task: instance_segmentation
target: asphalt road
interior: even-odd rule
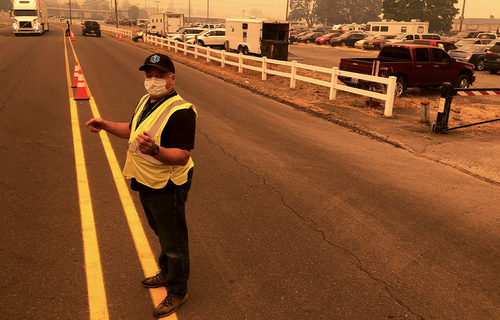
[[[456,170],[415,156],[391,145],[378,142],[179,64],[176,65],[176,88],[183,98],[195,104],[199,114],[194,152],[195,175],[187,206],[192,264],[188,302],[176,313],[179,319],[500,319],[500,283],[498,272],[500,266],[498,188]],[[0,313],[3,319],[89,319],[93,313],[92,301],[105,306],[110,319],[151,319],[155,296],[139,285],[149,258],[142,254],[147,246],[156,257],[160,249],[144,218],[135,192],[124,208],[116,184],[120,182],[110,168],[124,165],[126,142],[111,136],[109,149],[99,135],[90,133],[84,124],[97,108],[103,118],[126,123],[143,93],[143,75],[137,70],[149,52],[108,37],[82,37],[78,32],[70,43],[56,27],[42,37],[18,37],[0,35],[0,116],[1,180],[0,249]],[[85,264],[84,241],[92,228],[96,233],[106,300],[91,300],[100,284],[87,280],[87,270],[95,270],[95,262]],[[67,83],[66,54],[71,78],[77,57],[94,100],[72,103]],[[82,228],[83,207],[91,204],[95,226]],[[135,206],[140,216],[140,225],[131,225],[125,214]],[[137,228],[145,230],[147,245],[134,242]],[[109,163],[105,152],[116,154],[117,163]],[[83,187],[88,187],[90,199],[82,203]],[[87,180],[78,175],[85,169]],[[75,152],[81,142],[83,153]]]

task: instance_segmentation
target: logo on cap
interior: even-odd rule
[[[158,63],[160,61],[160,57],[157,55],[155,55],[151,57],[150,62],[154,63]]]

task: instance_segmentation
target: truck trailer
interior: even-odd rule
[[[422,22],[418,19],[413,19],[409,22],[388,20],[376,21],[368,22],[365,29],[365,32],[370,34],[377,35],[395,35],[400,33],[411,34],[428,34],[429,22]]]
[[[166,37],[171,33],[175,33],[178,29],[184,26],[184,14],[164,13],[153,13],[149,14],[149,22],[147,32],[149,34]]]
[[[254,54],[264,56],[271,59],[284,60],[288,60],[288,51],[290,24],[288,21],[278,20],[242,19],[226,19],[225,28],[226,50],[231,51],[237,51],[246,54]]]
[[[13,31],[16,37],[20,34],[33,34],[42,35],[45,31],[49,31],[49,27],[47,6],[45,0],[13,0],[13,9],[10,13],[12,19],[14,20],[13,25]]]

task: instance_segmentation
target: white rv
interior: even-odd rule
[[[13,0],[13,9],[10,13],[11,17],[14,21],[13,24],[13,31],[16,37],[20,34],[35,34],[42,35],[45,31],[49,31],[48,14],[46,2],[43,0]]]
[[[171,33],[175,33],[179,29],[184,26],[184,14],[164,13],[153,13],[149,15],[149,21],[147,31],[148,34],[151,34],[164,37]]]
[[[226,49],[240,52],[244,54],[255,54],[268,57],[273,59],[286,60],[288,56],[288,45],[290,25],[289,21],[275,20],[245,19],[226,19],[225,28]]]
[[[402,21],[386,20],[379,21],[375,22],[368,22],[365,29],[366,33],[377,35],[395,35],[400,33],[411,34],[428,34],[429,22],[422,22],[418,19],[414,19],[409,22]]]

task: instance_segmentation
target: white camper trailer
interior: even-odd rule
[[[164,13],[150,13],[149,16],[149,22],[147,32],[149,34],[165,37],[170,33],[174,33],[180,28],[184,26],[184,14]]]
[[[386,20],[379,21],[373,22],[368,22],[365,29],[366,33],[369,33],[375,35],[395,35],[400,33],[411,34],[428,34],[429,22],[422,22],[418,19],[414,19],[409,22],[402,21]]]
[[[268,57],[272,59],[287,60],[288,56],[288,45],[290,25],[289,21],[250,19],[226,19],[225,28],[226,49],[240,52],[244,54],[255,54]]]
[[[13,0],[13,9],[10,13],[13,20],[13,31],[16,37],[20,34],[35,34],[42,35],[45,31],[49,31],[48,14],[46,2],[43,0]]]

